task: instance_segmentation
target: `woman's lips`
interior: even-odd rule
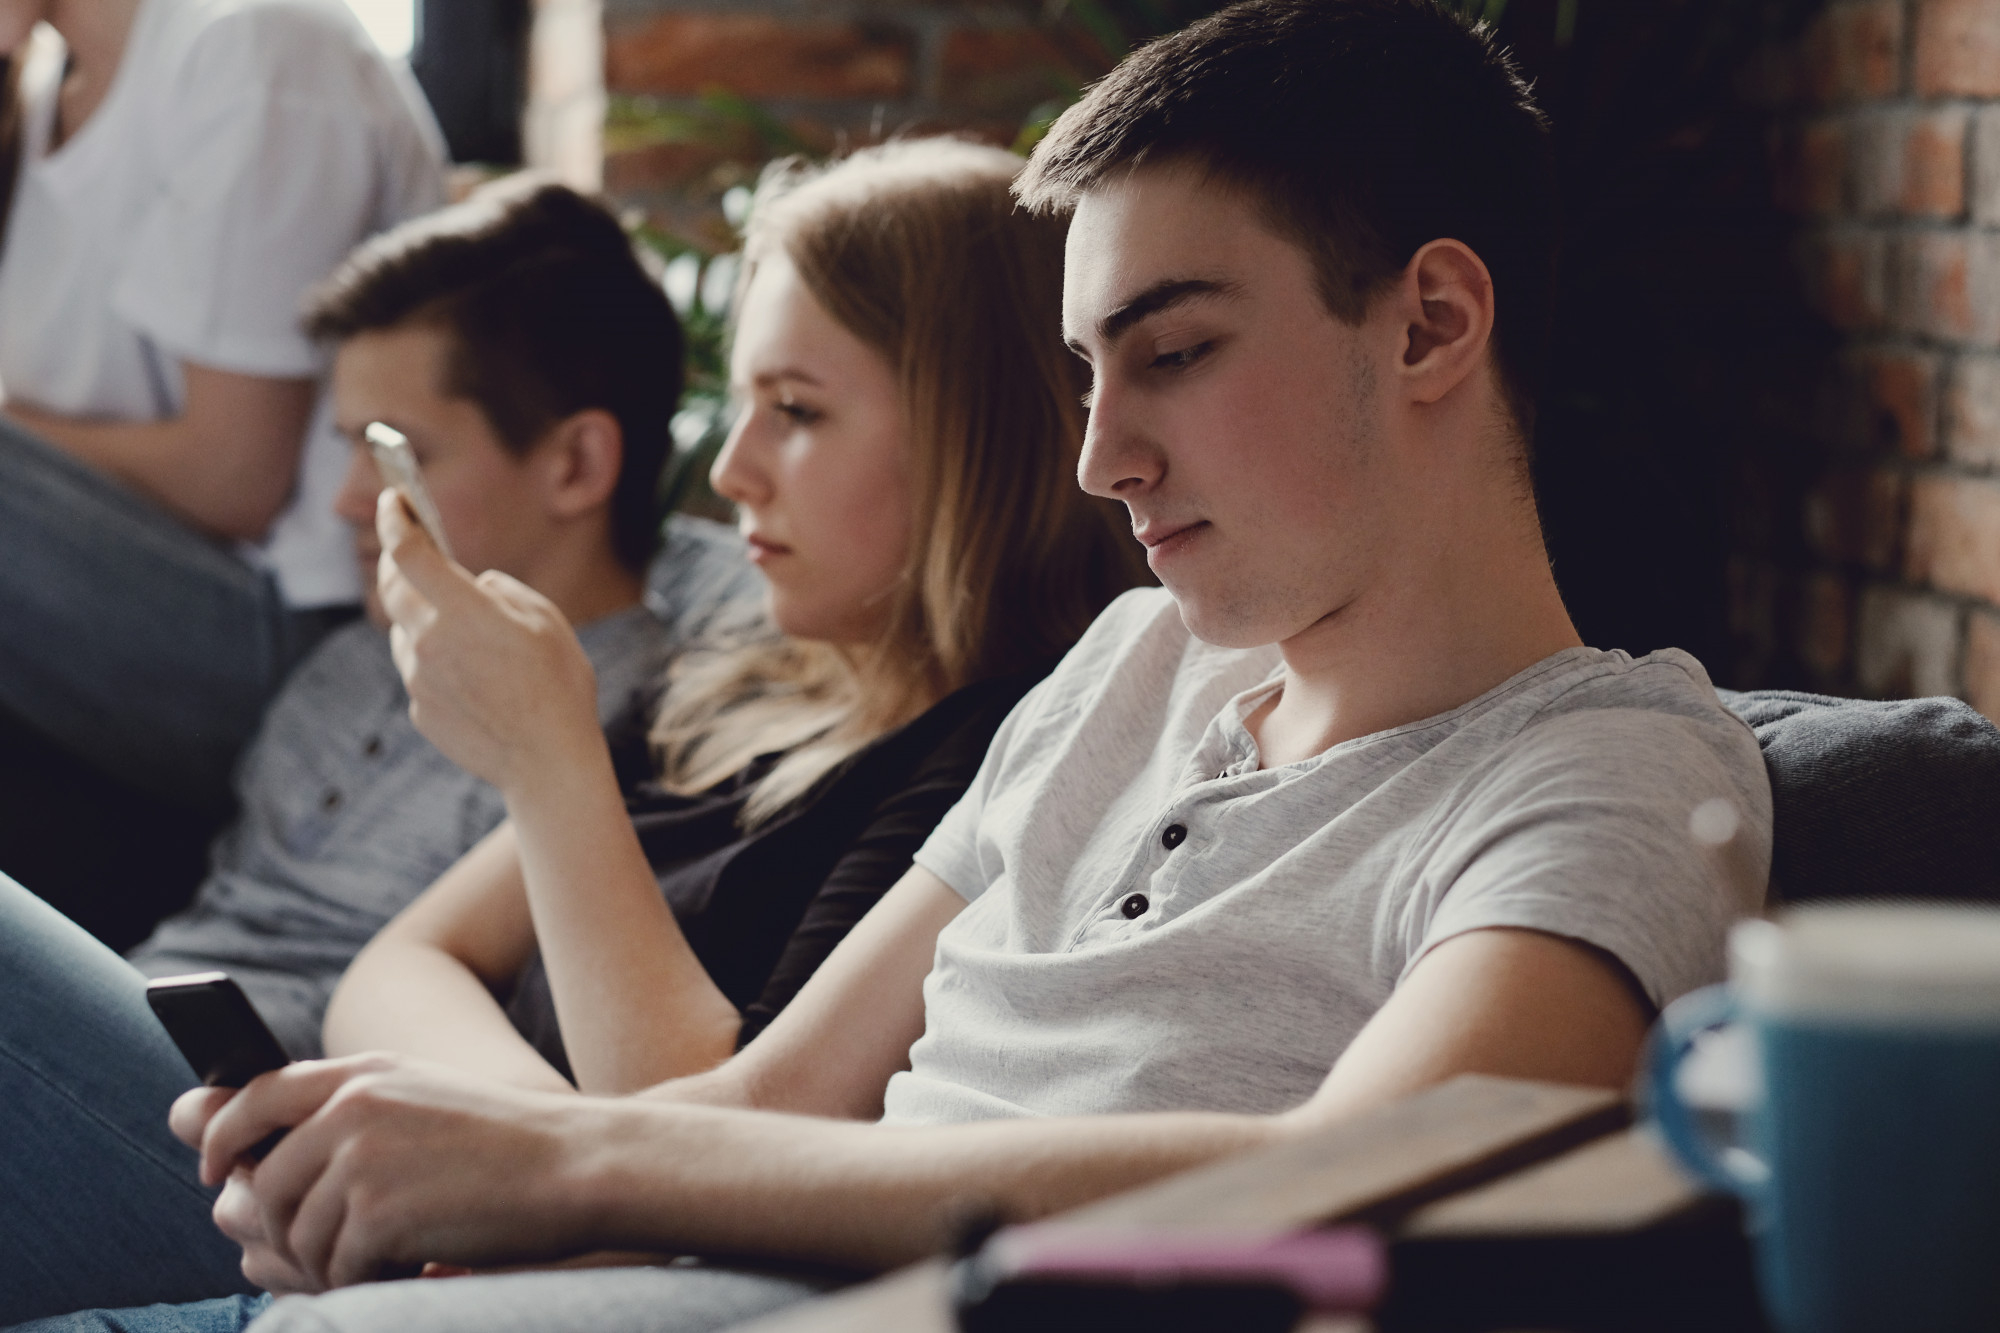
[[[791,548],[755,534],[745,534],[745,540],[750,560],[754,563],[761,564],[777,557],[790,554]]]

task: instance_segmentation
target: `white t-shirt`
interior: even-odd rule
[[[1125,594],[1001,727],[972,786],[914,858],[969,901],[942,933],[925,987],[926,1031],[886,1090],[886,1119],[902,1123],[1180,1109],[1274,1113],[1302,1104],[1412,966],[1445,939],[1483,927],[1524,927],[1586,942],[1618,958],[1657,1005],[1722,976],[1728,924],[1761,906],[1769,857],[1772,798],[1755,736],[1721,706],[1699,663],[1675,649],[1639,658],[1581,647],[1557,653],[1454,711],[1347,742],[1300,762],[1266,770],[1243,720],[1281,682],[1276,650],[1225,650],[1192,638],[1164,590]],[[1715,797],[1741,814],[1738,868],[1704,853],[1689,834],[1692,810]]]
[[[0,262],[0,383],[8,396],[61,415],[144,422],[177,416],[184,400],[180,361],[270,378],[322,375],[327,357],[299,331],[300,301],[361,239],[442,202],[443,139],[408,70],[385,59],[341,0],[142,0],[114,81],[94,114],[54,153],[47,152],[67,54],[60,36],[42,24],[23,57],[24,136],[21,168]],[[263,543],[245,555],[272,568],[289,603],[303,607],[355,600],[360,594],[349,534],[330,509],[347,461],[323,394],[306,441],[294,496]]]

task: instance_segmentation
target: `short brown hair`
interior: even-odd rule
[[[339,340],[409,324],[427,324],[448,332],[451,345],[443,391],[476,402],[502,443],[516,455],[528,451],[560,420],[591,407],[607,411],[619,421],[623,444],[621,471],[609,505],[613,547],[622,564],[642,571],[659,541],[659,476],[671,449],[671,423],[683,386],[683,338],[674,310],[614,216],[603,205],[564,186],[529,177],[496,182],[454,206],[405,224],[363,244],[309,297],[304,327],[314,338]]]
[[[1054,123],[1016,187],[1020,199],[1036,212],[1067,211],[1079,196],[1118,172],[1147,164],[1186,162],[1255,196],[1273,230],[1299,244],[1314,264],[1323,301],[1335,317],[1358,324],[1370,300],[1428,242],[1449,236],[1478,252],[1492,274],[1498,310],[1493,342],[1502,383],[1524,436],[1529,433],[1544,366],[1553,293],[1556,215],[1552,157],[1545,120],[1507,53],[1480,27],[1433,0],[1247,0],[1140,48]]]

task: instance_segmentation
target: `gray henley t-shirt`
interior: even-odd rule
[[[942,933],[924,991],[928,1028],[886,1091],[885,1120],[902,1123],[1185,1109],[1272,1114],[1302,1104],[1408,971],[1441,941],[1481,927],[1525,927],[1585,942],[1619,959],[1656,1005],[1721,977],[1728,923],[1761,907],[1769,859],[1772,802],[1754,735],[1721,706],[1701,665],[1677,649],[1639,657],[1578,647],[1555,654],[1449,713],[1343,743],[1302,762],[1266,770],[1242,721],[1281,681],[1276,649],[1222,650],[1191,637],[1168,593],[1149,588],[1124,595],[1002,726],[972,787],[915,857],[970,904]],[[1689,835],[1693,809],[1720,797],[1740,816],[1737,855],[1719,859]]]

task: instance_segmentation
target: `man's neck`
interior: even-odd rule
[[[1494,515],[1488,504],[1488,531],[1473,523],[1431,528],[1435,544],[1280,646],[1285,664],[1284,688],[1248,720],[1266,767],[1295,762],[1347,741],[1441,714],[1478,697],[1550,655],[1581,644],[1556,587],[1532,512]]]
[[[587,549],[557,547],[544,553],[527,582],[554,603],[572,625],[581,626],[629,608],[642,598],[644,579],[617,560],[603,542],[583,544]]]

